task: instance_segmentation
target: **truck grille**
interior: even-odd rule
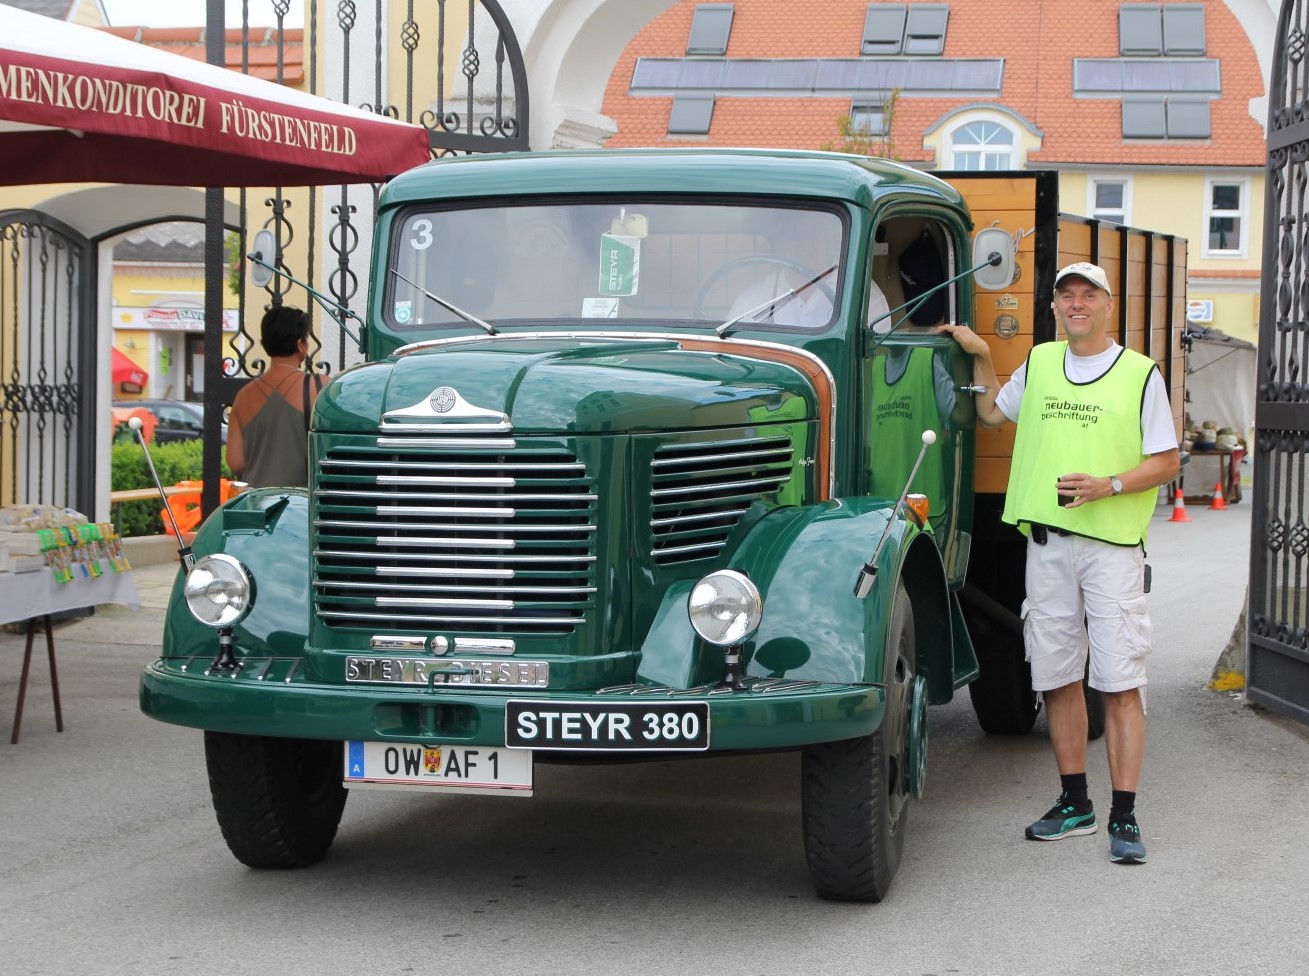
[[[656,450],[652,463],[651,556],[658,565],[672,565],[717,557],[742,515],[754,503],[775,492],[793,476],[793,445],[786,436],[663,445]]]
[[[563,448],[525,446],[509,438],[466,448],[458,440],[384,437],[369,446],[335,448],[320,462],[314,528],[314,598],[317,617],[331,626],[391,631],[566,635],[572,633],[595,601],[596,492],[584,465]]]

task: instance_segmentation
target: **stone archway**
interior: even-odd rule
[[[546,0],[542,2],[504,0],[503,5],[512,17],[524,53],[534,108],[528,140],[532,149],[600,147],[616,129],[615,123],[600,112],[605,90],[617,60],[641,28],[675,4],[677,0]]]

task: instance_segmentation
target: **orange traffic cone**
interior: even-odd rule
[[[1226,510],[1221,480],[1215,486],[1213,498],[1209,506],[1209,510]]]
[[[1174,506],[1172,514],[1168,521],[1173,522],[1189,522],[1191,521],[1186,511],[1182,490],[1179,486],[1175,493]]]

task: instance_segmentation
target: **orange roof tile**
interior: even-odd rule
[[[259,27],[248,30],[249,46],[243,60],[242,41],[243,31],[239,28],[225,29],[225,66],[231,70],[242,71],[243,65],[248,65],[248,74],[268,80],[277,81],[278,42],[276,29]],[[120,26],[101,29],[116,36],[199,61],[207,60],[205,27],[158,28],[137,26]],[[284,30],[281,53],[283,65],[281,83],[293,87],[303,86],[305,79],[303,28]]]
[[[1263,166],[1266,149],[1261,123],[1249,116],[1250,101],[1264,94],[1261,74],[1251,42],[1225,3],[1205,4],[1207,56],[1221,61],[1222,95],[1211,102],[1211,138],[1195,140],[1125,140],[1121,135],[1121,100],[1078,98],[1072,92],[1072,68],[1075,57],[1118,58],[1118,0],[958,0],[950,5],[945,58],[998,58],[1004,61],[1002,91],[993,102],[1020,115],[1042,131],[1042,148],[1030,155],[1029,166],[1080,164],[1126,166]],[[604,94],[602,111],[618,123],[618,131],[606,144],[613,147],[678,144],[800,146],[815,148],[839,141],[838,120],[849,112],[850,98],[794,98],[723,96],[717,99],[710,134],[689,139],[666,134],[671,97],[631,96],[629,89],[637,57],[684,57],[696,0],[680,0],[639,32],[617,61]],[[791,0],[736,0],[727,58],[858,57],[869,0],[826,0],[821,4],[798,4]],[[899,159],[930,164],[933,156],[922,147],[923,136],[953,110],[984,100],[972,95],[956,97],[903,96],[896,101],[892,134]]]

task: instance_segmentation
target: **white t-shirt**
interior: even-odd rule
[[[1171,406],[1165,384],[1158,370],[1151,373],[1142,405],[1141,420],[1143,455],[1150,455],[1178,448]],[[1070,348],[1065,355],[1065,372],[1068,379],[1075,383],[1091,383],[1107,371],[1121,352],[1121,347],[1115,342],[1108,349],[1098,354],[1087,357],[1074,355]],[[1002,388],[996,398],[996,405],[1010,421],[1017,422],[1022,398],[1025,390],[1026,359]]]

